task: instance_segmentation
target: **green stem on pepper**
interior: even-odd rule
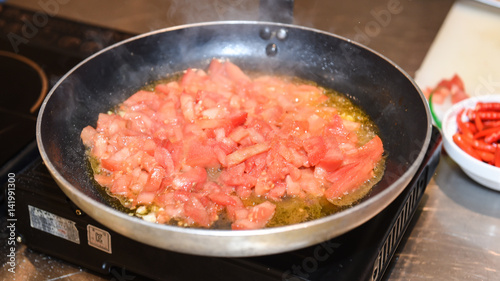
[[[433,90],[430,94],[429,99],[429,106],[431,114],[437,126],[440,130],[442,126],[441,123],[441,122],[434,111],[432,100],[434,92]]]

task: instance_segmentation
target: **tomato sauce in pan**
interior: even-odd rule
[[[81,138],[87,150],[95,181],[135,215],[151,222],[173,224],[185,227],[228,229],[255,229],[293,224],[320,218],[351,206],[365,196],[380,179],[384,170],[383,144],[377,133],[377,128],[367,115],[343,95],[308,82],[286,77],[248,75],[230,61],[213,60],[207,70],[188,69],[176,78],[157,82],[137,92],[108,113],[100,113],[95,129],[89,125],[81,131]]]

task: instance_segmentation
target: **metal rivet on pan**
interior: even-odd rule
[[[269,56],[275,56],[277,53],[278,52],[278,48],[276,44],[272,43],[266,46],[266,54]]]
[[[280,28],[276,34],[276,37],[280,40],[285,40],[287,38],[288,32],[286,29],[282,28],[281,29]]]
[[[264,27],[266,28],[261,29],[259,34],[262,39],[267,40],[271,38],[272,34],[272,33],[269,27]]]

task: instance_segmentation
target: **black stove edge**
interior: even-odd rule
[[[38,152],[36,141],[32,141],[23,149],[15,156],[3,165],[0,168],[0,186],[4,186],[8,179],[10,172],[15,174],[19,172],[25,168],[39,155]],[[0,195],[0,203],[1,201],[1,195],[3,195],[3,191]]]
[[[408,229],[413,226],[411,222],[417,210],[426,188],[433,176],[439,164],[442,148],[442,136],[438,128],[433,126],[432,131],[431,140],[425,157],[412,183],[412,188],[408,196],[404,205],[400,209],[396,218],[393,220],[394,224],[390,231],[386,233],[383,241],[385,241],[380,249],[376,260],[374,264],[372,280],[382,280],[390,264],[392,259],[403,239]]]

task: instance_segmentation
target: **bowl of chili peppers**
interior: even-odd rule
[[[442,122],[443,144],[444,148],[447,153],[461,168],[468,176],[477,182],[485,186],[496,190],[500,190],[500,94],[488,95],[471,97],[461,101],[450,108],[445,114]]]

